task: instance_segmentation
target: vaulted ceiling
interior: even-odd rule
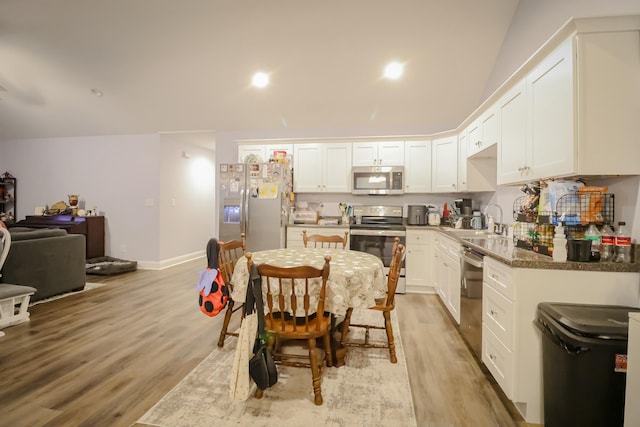
[[[359,129],[361,134],[390,134],[433,133],[454,128],[478,106],[519,0],[179,0],[0,0],[0,139],[146,133],[169,131],[294,131],[314,130],[336,135],[350,129]],[[383,67],[390,59],[406,63],[404,78],[398,82],[381,79]],[[252,74],[259,69],[271,73],[271,85],[260,91],[249,86]],[[91,89],[102,92],[97,97]]]

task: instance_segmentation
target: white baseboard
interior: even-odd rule
[[[207,257],[204,251],[198,251],[193,253],[180,256],[173,258],[160,261],[138,261],[137,265],[138,269],[149,270],[161,270],[194,260]]]
[[[433,286],[424,286],[410,285],[406,285],[406,293],[425,294],[435,294],[436,292]]]

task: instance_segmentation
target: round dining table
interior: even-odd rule
[[[384,297],[386,292],[386,278],[382,261],[376,256],[364,252],[342,249],[307,248],[285,248],[252,252],[253,262],[257,264],[268,264],[278,267],[293,267],[307,265],[322,269],[325,255],[330,255],[330,271],[326,289],[325,310],[335,315],[344,315],[349,307],[358,308],[367,308],[375,305],[376,298]],[[237,261],[231,281],[233,289],[231,296],[235,302],[245,302],[249,273],[247,267],[247,258],[243,256]],[[312,299],[311,304],[316,304]]]

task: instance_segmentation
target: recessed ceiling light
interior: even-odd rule
[[[384,77],[388,79],[395,80],[399,79],[403,74],[404,68],[404,64],[396,61],[392,61],[385,66],[384,73]]]
[[[91,91],[92,94],[98,97],[103,97],[103,92],[101,90],[94,88],[92,88]]]
[[[252,80],[252,85],[258,88],[262,88],[266,87],[269,83],[269,76],[267,73],[263,72],[257,72],[253,75]]]

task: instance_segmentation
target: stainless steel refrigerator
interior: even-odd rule
[[[219,227],[219,240],[224,241],[235,239],[239,241],[241,232],[246,234],[247,251],[257,251],[285,247],[285,228],[290,210],[289,196],[292,188],[291,172],[285,163],[270,162],[272,163],[242,164],[220,164],[219,178],[220,198]]]

